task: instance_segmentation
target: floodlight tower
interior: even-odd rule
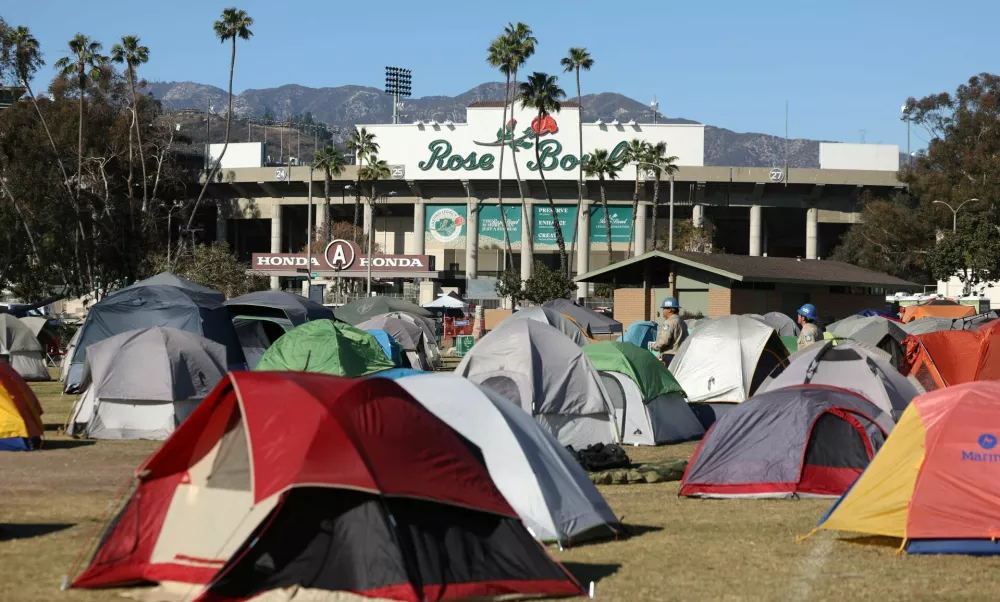
[[[399,124],[399,111],[401,107],[400,98],[406,98],[411,96],[411,89],[412,79],[411,70],[397,67],[385,66],[385,93],[393,96],[393,124]]]

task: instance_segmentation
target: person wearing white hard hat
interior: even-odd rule
[[[666,297],[661,304],[661,310],[665,321],[659,331],[656,342],[650,344],[649,348],[654,351],[659,352],[659,357],[661,361],[668,365],[688,335],[687,325],[680,318],[680,305],[675,297]]]

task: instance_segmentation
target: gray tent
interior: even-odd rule
[[[905,350],[902,344],[907,335],[898,323],[888,320],[879,320],[870,323],[853,334],[850,339],[875,346],[889,354],[892,365],[897,369],[901,364],[905,354]]]
[[[131,289],[140,288],[148,286],[157,286],[161,285],[179,288],[206,295],[214,298],[221,303],[225,301],[225,295],[209,287],[197,284],[186,278],[170,272],[163,272],[151,277],[137,282],[115,293]]]
[[[244,316],[233,318],[233,324],[249,369],[254,369],[267,349],[285,333],[294,328],[289,320],[278,318],[260,318]]]
[[[520,320],[532,320],[547,324],[558,330],[571,340],[578,346],[583,346],[589,344],[585,334],[578,325],[558,311],[550,308],[536,306],[523,309],[514,313],[503,321],[503,323],[512,322]]]
[[[198,290],[205,287],[181,287],[161,284],[143,285],[137,284],[122,290],[100,301],[91,308],[83,325],[79,340],[70,359],[71,365],[65,383],[65,392],[78,392],[88,346],[94,343],[127,331],[156,326],[167,326],[198,334],[226,346],[229,369],[245,369],[246,361],[228,311],[224,305],[221,294],[213,291],[208,293]],[[171,280],[179,278],[169,274],[163,277],[170,276]]]
[[[679,494],[692,497],[749,498],[838,497],[843,494],[867,466],[894,426],[893,421],[872,404],[851,391],[816,385],[801,385],[769,391],[758,395],[723,414],[708,433],[689,464]]]
[[[417,305],[401,299],[379,296],[358,299],[334,310],[335,318],[352,325],[356,325],[378,315],[394,312],[402,312],[425,318],[433,318],[433,313]]]
[[[12,314],[4,313],[0,315],[0,353],[8,355],[8,360],[12,368],[26,381],[48,381],[50,377],[44,359],[44,351],[31,329]]]
[[[909,335],[914,335],[925,334],[938,331],[951,330],[954,320],[950,318],[932,317],[924,317],[901,325],[901,328]]]
[[[780,312],[768,312],[761,317],[765,323],[774,328],[779,336],[798,336],[800,332],[799,326],[792,318],[785,314]]]
[[[410,367],[417,370],[426,371],[433,369],[426,355],[426,346],[424,342],[424,331],[416,324],[403,318],[401,314],[396,313],[377,316],[357,325],[356,328],[364,330],[369,329],[380,329],[385,331],[397,341],[407,358]]]
[[[442,366],[441,352],[437,340],[434,321],[430,319],[404,312],[393,312],[385,315],[398,319],[416,326],[423,332],[422,342],[424,355],[431,369]]]
[[[70,434],[103,439],[165,439],[190,414],[226,373],[226,348],[194,333],[171,328],[154,327],[129,331],[90,345],[83,377],[84,394],[75,403],[67,429]]]
[[[233,317],[247,316],[285,319],[289,321],[294,327],[311,320],[324,319],[334,319],[332,311],[326,307],[302,296],[280,291],[257,291],[228,300],[225,303]]]
[[[480,340],[463,359],[455,373],[492,389],[534,416],[538,422],[558,439],[562,445],[581,449],[595,443],[610,443],[619,440],[613,420],[614,409],[598,374],[583,350],[550,325],[533,320],[516,320],[503,323]]]
[[[887,361],[882,351],[851,340],[844,340],[835,345],[832,340],[809,346],[791,356],[789,365],[776,377],[767,379],[758,390],[764,392],[796,385],[811,384],[835,386],[856,392],[877,406],[896,420],[918,393],[914,386]]]
[[[556,299],[545,302],[543,306],[571,316],[575,320],[593,335],[623,334],[623,325],[617,321],[591,309],[576,304],[566,299]]]

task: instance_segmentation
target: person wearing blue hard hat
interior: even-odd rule
[[[799,350],[823,339],[822,333],[816,324],[817,316],[817,312],[815,306],[807,302],[798,309],[798,323],[801,329],[797,342]]]
[[[668,365],[688,335],[687,325],[680,318],[680,305],[675,297],[665,297],[661,304],[661,310],[664,322],[658,333],[656,341],[648,346],[651,350],[659,352],[660,359]]]

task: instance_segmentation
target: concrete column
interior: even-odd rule
[[[694,204],[692,208],[692,223],[695,228],[700,228],[704,226],[704,205],[700,204]]]
[[[522,281],[530,278],[533,272],[533,242],[529,232],[533,232],[534,223],[533,222],[533,202],[529,199],[525,199],[525,204],[522,210],[521,253],[521,275]]]
[[[314,240],[325,240],[326,232],[326,200],[322,197],[318,199],[314,198]]]
[[[425,203],[420,199],[416,199],[414,206],[413,233],[413,254],[422,256],[425,252],[425,223],[426,219],[425,212]]]
[[[750,207],[750,225],[749,256],[761,256],[761,220],[762,208],[758,205],[754,205]]]
[[[364,200],[362,200],[363,206],[363,232],[366,234],[373,233],[373,216],[372,205]]]
[[[638,207],[634,229],[634,248],[636,256],[646,253],[646,230],[647,224],[646,215],[647,205],[640,203]]]
[[[814,207],[807,209],[806,230],[806,259],[818,259],[818,209]]]
[[[577,221],[577,244],[576,267],[577,275],[582,275],[590,270],[590,231],[591,227],[590,218],[591,201],[585,200],[580,208]],[[578,283],[577,288],[577,298],[582,299],[588,296],[589,288],[588,283]]]
[[[478,278],[478,249],[479,245],[478,224],[478,215],[480,204],[474,199],[470,199],[467,206],[466,235],[465,272],[467,281]]]
[[[282,253],[282,233],[281,206],[277,199],[272,199],[271,212],[271,253]],[[272,275],[270,283],[271,290],[279,290],[280,286],[279,277]]]

